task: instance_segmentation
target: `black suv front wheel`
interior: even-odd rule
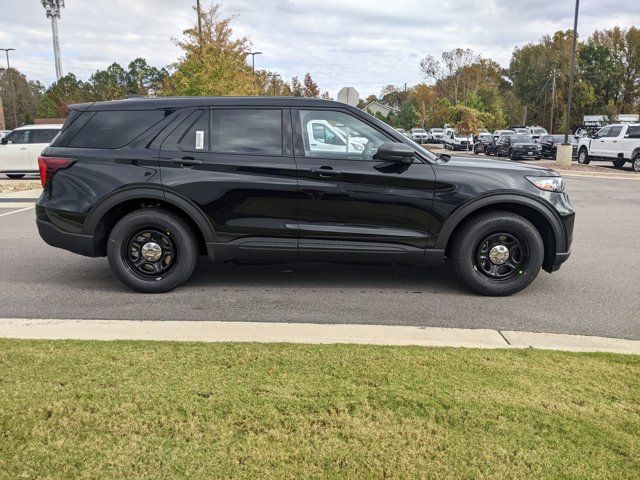
[[[542,266],[544,255],[544,246],[539,232],[527,219],[507,211],[495,211],[476,216],[467,222],[456,235],[452,247],[452,253],[457,274],[467,285],[480,294],[492,296],[508,296],[525,288],[536,278]]]
[[[198,250],[196,239],[192,230],[186,222],[172,212],[157,208],[147,208],[127,214],[113,228],[108,238],[107,254],[110,266],[116,277],[130,288],[143,293],[160,293],[170,291],[188,280],[195,268]]]

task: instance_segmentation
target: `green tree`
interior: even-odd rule
[[[292,93],[293,96],[297,96],[299,97],[303,96],[303,88],[301,83],[297,76],[293,76],[290,83],[290,86]]]
[[[28,80],[26,76],[13,68],[11,69],[0,69],[0,95],[2,99],[5,117],[5,121],[7,128],[12,129],[22,125],[32,123],[36,117],[37,107],[41,100],[44,88],[39,81]],[[13,113],[14,105],[16,111],[17,123],[15,122]]]
[[[198,13],[203,35],[199,35],[198,24],[184,31],[184,38],[176,43],[183,53],[179,60],[172,65],[173,73],[164,80],[163,93],[169,95],[251,95],[259,93],[250,67],[246,62],[246,56],[250,49],[250,41],[245,37],[234,37],[230,18],[220,18],[220,5],[214,5],[207,9],[202,9]]]
[[[73,73],[69,73],[58,81],[52,84],[46,91],[38,108],[38,117],[45,118],[59,118],[66,117],[69,111],[68,106],[70,104],[92,101],[92,96],[89,84],[83,82],[77,79]]]

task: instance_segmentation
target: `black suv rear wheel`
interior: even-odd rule
[[[198,252],[195,236],[189,225],[176,215],[166,210],[154,208],[148,208],[133,212],[123,217],[112,230],[108,240],[107,253],[110,266],[117,278],[130,288],[143,293],[158,293],[170,291],[188,280],[194,271]]]
[[[465,224],[455,237],[452,247],[452,254],[456,271],[460,278],[471,288],[480,294],[492,296],[508,296],[525,288],[536,278],[542,266],[544,255],[544,246],[538,230],[526,219],[510,212],[502,211],[493,211],[473,218]]]

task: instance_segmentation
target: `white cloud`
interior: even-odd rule
[[[343,85],[354,86],[363,94],[376,93],[386,84],[414,84],[420,80],[419,61],[425,54],[440,55],[442,51],[457,47],[468,47],[507,66],[514,47],[539,39],[542,35],[572,28],[574,1],[538,0],[443,0],[437,1],[395,0],[228,0],[223,5],[224,15],[237,15],[232,24],[238,35],[246,35],[264,55],[256,57],[256,67],[276,70],[286,78],[311,72],[321,88],[335,94]],[[196,0],[67,0],[59,26],[64,70],[84,78],[115,61],[124,65],[139,55],[158,67],[174,62],[180,53],[172,41],[195,20],[191,7]],[[13,47],[12,64],[29,76],[49,85],[54,79],[50,25],[38,0],[0,0],[0,48]],[[640,24],[640,0],[624,0],[605,2],[599,0],[582,0],[579,33],[584,38],[597,29]]]

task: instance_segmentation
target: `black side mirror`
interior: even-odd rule
[[[379,147],[377,152],[374,157],[375,159],[385,161],[407,164],[412,163],[415,155],[414,149],[407,145],[399,142],[385,142]]]

